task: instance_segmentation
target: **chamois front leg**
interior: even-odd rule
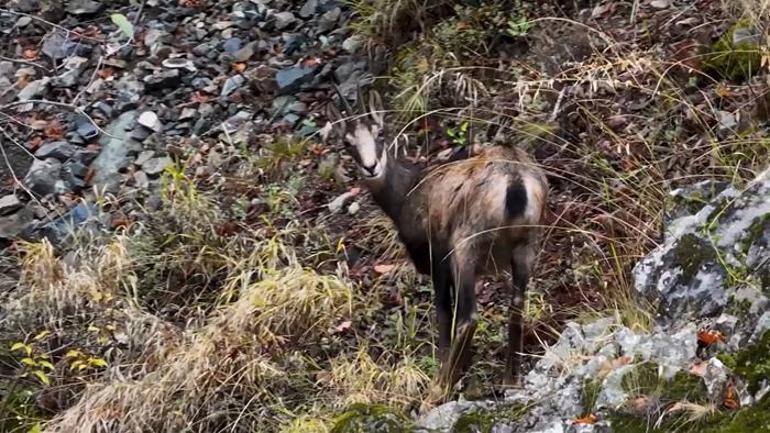
[[[474,263],[466,260],[466,264],[458,262],[470,256],[464,254],[453,255],[453,279],[456,292],[455,313],[455,320],[456,326],[448,357],[441,367],[439,375],[439,383],[443,385],[448,392],[459,379],[461,374],[467,369],[470,363],[472,348],[472,341],[477,325],[477,316],[475,292],[475,287],[477,280],[477,276]]]
[[[523,348],[523,336],[522,317],[530,271],[534,256],[534,250],[530,245],[515,247],[511,265],[512,273],[512,285],[511,302],[509,310],[508,339],[506,374],[506,383],[517,386],[521,385],[521,368]]]
[[[439,259],[434,261],[432,273],[432,278],[434,294],[434,304],[436,312],[437,325],[438,329],[438,356],[441,364],[446,362],[450,347],[452,326],[452,286],[450,268],[446,262]]]

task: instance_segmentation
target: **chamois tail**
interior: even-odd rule
[[[508,219],[515,219],[524,216],[528,203],[528,197],[526,187],[524,183],[521,179],[517,179],[510,183],[506,191],[506,201],[505,205],[506,211],[506,215]]]

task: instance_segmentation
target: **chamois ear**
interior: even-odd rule
[[[381,97],[378,91],[372,90],[369,93],[369,112],[370,116],[374,119],[380,129],[384,128],[384,123],[383,106]]]

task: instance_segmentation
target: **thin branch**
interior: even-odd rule
[[[92,117],[87,114],[82,108],[69,103],[46,100],[34,99],[23,101],[16,101],[0,106],[0,111],[3,111],[13,107],[29,103],[34,104],[41,104],[54,106],[68,109],[84,117],[102,134],[112,138],[119,138],[112,135],[103,130],[95,121]]]
[[[1,55],[0,56],[0,60],[4,61],[8,61],[14,63],[21,64],[27,66],[35,67],[41,69],[46,72],[50,72],[50,69],[42,65],[37,64],[32,62],[21,59],[17,59],[8,57]]]

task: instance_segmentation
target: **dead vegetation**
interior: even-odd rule
[[[21,433],[39,425],[47,432],[330,431],[338,412],[353,403],[382,403],[406,412],[419,402],[436,367],[430,286],[408,266],[391,224],[362,197],[357,215],[330,215],[323,206],[345,187],[314,170],[316,162],[339,148],[284,143],[257,151],[230,148],[232,163],[220,177],[192,178],[194,166],[169,171],[160,210],[145,209],[140,219],[117,233],[92,234],[60,252],[45,243],[15,245],[20,271],[16,284],[2,293],[0,349],[1,430]],[[659,241],[668,190],[703,178],[742,182],[765,164],[768,156],[767,40],[748,51],[759,56],[761,69],[741,78],[725,77],[703,62],[717,41],[742,19],[766,29],[770,5],[767,1],[697,2],[683,11],[655,9],[644,2],[607,2],[590,5],[588,17],[577,17],[560,2],[533,8],[530,2],[487,2],[468,20],[453,8],[474,8],[470,2],[441,2],[440,12],[414,1],[357,1],[359,31],[380,34],[395,54],[388,83],[393,113],[420,162],[439,160],[446,150],[499,135],[519,135],[549,174],[552,192],[544,247],[539,256],[527,308],[528,346],[534,351],[558,331],[561,321],[612,309],[631,327],[650,328],[652,315],[634,293],[629,269]],[[481,289],[478,359],[461,392],[467,397],[489,395],[502,369],[504,346],[503,276]],[[405,12],[419,18],[415,39],[396,41]]]

